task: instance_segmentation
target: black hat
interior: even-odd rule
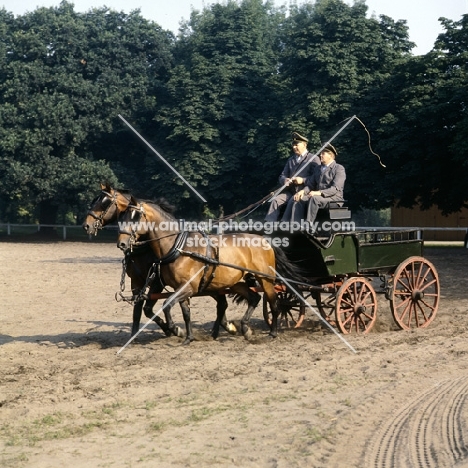
[[[305,137],[301,135],[296,132],[294,132],[292,133],[293,143],[303,142],[308,143],[308,139]]]
[[[336,158],[337,154],[337,151],[335,147],[330,143],[328,143],[323,149],[322,151],[327,151],[332,152],[335,156]]]

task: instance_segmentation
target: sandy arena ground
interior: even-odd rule
[[[211,340],[209,333],[215,317],[214,301],[196,297],[191,304],[197,340],[187,347],[176,337],[166,338],[153,323],[119,354],[129,337],[132,307],[113,298],[121,279],[121,254],[114,244],[61,242],[49,243],[23,243],[1,242],[0,247],[0,319],[0,467],[62,467],[305,467],[436,468],[468,466],[468,249],[456,248],[426,249],[426,257],[434,263],[440,275],[442,295],[438,316],[428,328],[409,332],[396,330],[387,301],[379,295],[379,321],[368,336],[349,336],[348,341],[357,351],[355,355],[335,334],[321,328],[312,312],[308,312],[306,326],[301,330],[285,329],[275,341],[268,340],[260,306],[251,323],[257,334],[251,342],[223,331],[218,341]],[[244,309],[230,304],[228,317],[239,320]],[[174,308],[174,320],[183,325],[179,307]]]

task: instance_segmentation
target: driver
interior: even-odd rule
[[[314,168],[319,166],[320,162],[319,157],[309,152],[307,148],[308,139],[294,131],[291,137],[293,137],[292,146],[294,154],[287,161],[279,178],[279,182],[281,186],[287,185],[282,192],[275,197],[270,204],[269,209],[264,221],[276,221],[279,219],[281,210],[293,196],[305,187],[304,183],[306,179],[312,175]]]

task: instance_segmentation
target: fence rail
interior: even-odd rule
[[[62,231],[62,239],[65,240],[67,239],[67,231],[76,229],[82,231],[83,229],[81,225],[71,225],[49,224],[24,224],[4,223],[0,223],[0,230],[2,227],[6,227],[7,234],[8,236],[12,235],[13,228],[35,228],[37,232],[41,232],[41,228],[54,228]],[[104,229],[117,229],[117,226],[105,226]],[[87,237],[92,238],[90,235]]]
[[[54,228],[62,231],[62,240],[67,240],[67,231],[77,229],[82,230],[82,225],[48,224],[24,224],[0,223],[0,229],[5,226],[8,236],[12,235],[13,228],[35,228],[39,233],[42,228]],[[356,230],[380,230],[378,231],[387,230],[407,230],[411,229],[423,231],[452,231],[465,232],[464,247],[468,249],[468,228],[464,227],[356,227]],[[104,229],[114,230],[118,227],[110,225],[111,226],[105,226]],[[88,238],[90,239],[94,236],[88,235]]]

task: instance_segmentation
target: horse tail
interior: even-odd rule
[[[230,294],[229,297],[232,298],[233,302],[234,303],[238,305],[243,303],[245,302],[246,304],[247,300],[247,299],[238,293],[234,294]]]
[[[279,276],[283,277],[287,280],[291,280],[303,283],[307,281],[304,270],[296,264],[289,260],[283,250],[278,247],[273,247],[275,255],[275,268]]]

